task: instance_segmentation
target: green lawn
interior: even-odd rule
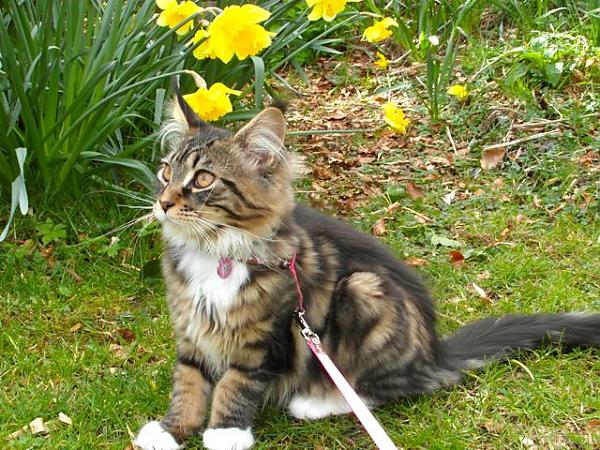
[[[294,137],[290,148],[305,152],[311,167],[321,167],[299,183],[299,196],[330,211],[337,211],[367,233],[382,217],[387,231],[380,236],[399,257],[412,261],[428,281],[439,303],[439,331],[448,333],[470,320],[513,312],[600,310],[600,168],[597,118],[582,119],[578,108],[570,109],[558,136],[509,148],[504,163],[489,172],[480,170],[481,145],[503,141],[511,122],[503,121],[484,131],[477,127],[499,105],[478,97],[470,105],[451,105],[445,126],[430,126],[421,107],[414,106],[410,136],[394,136],[384,131],[349,136]],[[63,211],[34,211],[32,216],[17,219],[11,238],[0,247],[0,323],[0,449],[125,449],[129,444],[128,429],[135,433],[146,420],[160,417],[167,407],[174,354],[174,343],[161,282],[150,277],[152,264],[146,265],[147,279],[140,278],[141,266],[161,255],[158,235],[140,226],[117,235],[122,239],[110,246],[110,237],[95,238],[136,216],[129,210],[113,206],[127,201],[109,193],[93,193],[81,203],[66,204]],[[395,442],[403,448],[439,449],[554,448],[592,449],[600,447],[600,353],[592,348],[565,354],[545,348],[508,363],[492,365],[480,372],[467,374],[465,385],[424,397],[412,398],[375,411]],[[352,417],[337,417],[312,423],[297,422],[282,411],[267,408],[256,423],[257,449],[367,449],[373,446]],[[333,110],[350,110],[336,82],[319,91],[317,109],[300,101],[294,110],[320,120]],[[9,440],[9,435],[40,416],[51,425],[48,436],[34,436],[28,432]],[[517,103],[511,120],[522,123],[546,113]],[[290,129],[296,130],[315,125],[297,117],[292,109]],[[423,197],[413,199],[405,186],[411,181],[423,189]],[[403,87],[403,95],[419,93],[415,80]],[[466,257],[462,265],[451,264],[451,251]],[[72,419],[72,426],[56,420],[60,411]],[[514,132],[513,139],[533,134],[528,130]],[[454,137],[456,149],[448,142],[446,124]],[[487,293],[484,299],[474,291],[473,282]],[[368,99],[364,114],[369,115],[375,101]],[[375,76],[360,70],[359,81]],[[198,437],[187,448],[202,448]],[[53,218],[48,226],[39,226],[48,216]],[[343,123],[348,128],[370,127]],[[349,75],[343,83],[355,84]],[[91,201],[95,207],[80,208]]]
[[[114,258],[101,254],[101,244],[79,246],[58,241],[53,257],[43,256],[43,247],[36,238],[33,242],[9,242],[0,256],[2,321],[0,348],[0,405],[1,440],[39,416],[55,423],[47,437],[28,435],[1,444],[3,448],[32,449],[126,448],[129,430],[135,431],[146,419],[159,417],[167,406],[173,353],[170,325],[160,282],[141,281],[138,270],[130,264],[125,245]],[[432,223],[420,224],[410,210],[396,210],[386,214],[388,233],[384,238],[401,257],[421,257],[429,262],[419,269],[430,281],[440,306],[440,330],[450,331],[464,322],[488,315],[519,311],[600,310],[600,227],[597,204],[581,209],[574,203],[552,215],[529,204],[534,194],[560,199],[563,193],[543,186],[513,188],[513,183],[529,183],[514,174],[501,190],[493,190],[495,175],[485,174],[475,180],[465,180],[467,190],[473,182],[483,191],[467,200],[442,205],[440,198],[447,188],[438,181],[428,182],[425,196],[416,203],[401,197],[400,202],[431,218]],[[597,420],[600,416],[600,358],[597,350],[583,350],[564,355],[551,350],[542,350],[519,359],[533,377],[517,362],[493,365],[482,372],[469,374],[466,385],[427,397],[414,398],[376,411],[396,443],[405,448],[519,448],[528,438],[541,448],[593,448],[592,438],[598,446]],[[297,422],[281,411],[266,409],[256,425],[257,448],[321,449],[370,448],[369,441],[352,418],[333,418],[313,423]],[[447,236],[459,242],[464,255],[472,254],[460,268],[451,265],[448,247],[432,247],[431,234]],[[387,201],[380,197],[349,219],[366,229],[381,215]],[[582,168],[568,162],[577,159],[576,151],[561,162],[567,178],[580,179],[586,175]],[[468,287],[473,281],[488,293],[490,300],[485,302]],[[17,235],[35,225],[35,217],[18,222]],[[73,419],[72,427],[55,422],[60,411]],[[158,254],[158,249],[146,248],[147,255]],[[202,448],[199,438],[189,448]],[[498,200],[506,194],[511,200]]]

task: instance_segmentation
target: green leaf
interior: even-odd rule
[[[27,154],[27,149],[20,147],[15,150],[19,168],[19,174],[11,184],[11,203],[8,221],[0,235],[0,242],[4,241],[6,238],[14,217],[14,214],[18,206],[22,215],[26,214],[28,210],[28,196],[25,183],[24,172],[24,165]]]
[[[451,248],[459,248],[463,245],[461,243],[457,241],[440,235],[434,234],[431,235],[431,239],[430,241],[432,246],[441,246]]]

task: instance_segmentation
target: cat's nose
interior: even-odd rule
[[[175,203],[169,200],[160,200],[160,202],[159,202],[162,208],[165,213],[172,207],[176,204]]]

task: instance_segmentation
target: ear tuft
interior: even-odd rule
[[[198,129],[203,127],[208,126],[208,123],[201,120],[199,116],[194,112],[185,100],[183,96],[179,90],[177,89],[176,100],[173,104],[173,110],[172,115],[174,119],[186,125],[188,129]]]
[[[242,148],[252,156],[262,172],[266,173],[271,165],[277,162],[286,162],[286,154],[284,146],[285,133],[286,131],[285,119],[282,113],[278,108],[270,107],[264,110],[260,113],[246,125],[235,135],[234,140],[238,142]]]

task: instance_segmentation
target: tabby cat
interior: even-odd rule
[[[268,400],[285,406],[294,418],[311,419],[350,412],[348,407],[308,349],[294,315],[298,300],[294,282],[286,266],[294,255],[309,324],[320,337],[324,348],[370,408],[409,396],[460,383],[464,369],[481,367],[486,361],[506,358],[519,349],[534,349],[549,340],[567,347],[600,345],[600,314],[571,313],[490,318],[468,325],[449,337],[441,338],[436,334],[434,305],[421,279],[373,238],[295,202],[292,184],[301,165],[298,158],[284,149],[285,121],[280,109],[268,107],[234,135],[199,120],[180,97],[174,103],[174,121],[166,128],[174,138],[157,174],[158,190],[154,213],[161,224],[166,247],[163,269],[176,340],[177,355],[170,406],[161,422],[151,421],[140,430],[134,444],[144,450],[178,449],[185,439],[202,431],[204,447],[214,450],[249,449],[254,443],[251,427],[261,405]]]

